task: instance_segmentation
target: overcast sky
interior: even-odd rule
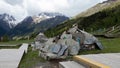
[[[7,13],[14,16],[18,21],[19,19],[19,21],[23,19],[27,16],[32,15],[36,15],[41,12],[58,12],[66,15],[71,17],[76,15],[83,11],[84,11],[89,8],[93,6],[98,3],[105,1],[106,0],[0,0],[0,14]]]

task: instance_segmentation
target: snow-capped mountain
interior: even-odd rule
[[[16,20],[13,16],[6,13],[2,14],[0,14],[0,36],[4,35],[5,34],[9,31],[11,30],[9,29],[13,29],[11,28],[15,27],[16,23],[15,25],[16,21]]]
[[[66,20],[67,20],[70,18],[66,16],[59,13],[51,13],[43,12],[39,14],[34,16],[29,16],[25,18],[25,19],[15,26],[16,27],[12,29],[9,33],[10,36],[23,35],[30,35],[28,34],[43,32],[50,28],[52,28],[60,24]]]
[[[46,12],[42,12],[37,15],[32,16],[33,20],[36,24],[41,22],[42,21],[47,19],[54,18],[57,16],[65,16],[59,13],[55,13],[49,12],[50,13]]]
[[[11,15],[4,13],[5,14],[0,14],[0,21],[4,21],[3,22],[8,24],[10,28],[13,28],[16,24],[16,19]]]
[[[65,16],[60,13],[59,13],[55,12],[57,13],[49,12],[50,13],[46,12],[42,12],[38,14],[40,15],[38,16],[42,16],[51,17],[51,18],[57,16]]]

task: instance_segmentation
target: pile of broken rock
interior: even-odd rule
[[[101,43],[99,42],[97,38],[90,34],[84,31],[78,29],[77,26],[74,26],[74,27],[70,29],[67,31],[63,32],[63,34],[53,38],[49,38],[49,39],[46,37],[45,36],[43,33],[41,33],[35,38],[35,42],[34,47],[35,49],[39,49],[40,50],[39,55],[44,58],[48,60],[49,59],[55,59],[64,58],[69,55],[76,55],[82,50],[91,50],[96,48],[101,49],[103,49],[103,47]]]

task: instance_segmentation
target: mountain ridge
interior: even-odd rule
[[[110,3],[114,2],[115,5],[114,8],[112,4],[112,8],[110,8],[109,7],[104,10],[99,11],[91,15],[91,12],[90,15],[86,16],[79,16],[75,18],[69,19],[71,20],[66,21],[63,23],[52,29],[50,29],[45,32],[44,32],[47,37],[51,37],[56,36],[67,30],[73,26],[74,24],[78,24],[79,28],[79,29],[84,30],[90,32],[96,32],[96,33],[100,32],[104,32],[104,30],[115,25],[119,25],[120,19],[119,20],[120,16],[120,2],[117,1],[120,1],[120,0],[111,0],[104,2],[101,4],[106,3]],[[86,12],[90,12],[88,11],[86,10]],[[93,9],[94,8],[90,9],[93,10]],[[111,5],[109,6],[111,7]]]
[[[18,24],[17,24],[15,28],[13,28],[9,33],[8,31],[8,35],[12,37],[17,36],[22,36],[27,35],[31,34],[29,35],[36,33],[34,34],[41,32],[43,32],[50,28],[52,28],[56,26],[64,21],[69,19],[70,18],[59,13],[54,13],[56,14],[52,13],[53,14],[49,13],[45,13],[47,12],[38,14],[38,16],[36,15],[38,21],[35,20],[35,16],[33,19],[33,16],[29,16],[27,17],[22,21]],[[41,17],[43,17],[45,18],[41,20]]]
[[[74,17],[77,18],[82,17],[86,17],[96,13],[100,11],[106,10],[106,9],[110,8],[110,9],[115,7],[116,6],[120,4],[120,0],[108,0],[106,1],[105,1],[101,3],[99,3],[92,7],[80,13],[76,16]]]
[[[0,37],[4,35],[8,32],[17,25],[15,24],[16,22],[16,20],[13,16],[6,13],[3,14],[0,14]]]

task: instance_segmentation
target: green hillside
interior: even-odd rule
[[[119,20],[120,16],[120,6],[117,6],[117,7],[110,9],[105,10],[97,13],[88,17],[86,17],[82,20],[79,22],[79,26],[80,28],[84,28],[85,30],[90,31],[90,28],[94,29],[92,30],[97,30],[105,28],[108,28],[113,26],[117,24],[120,24],[120,18]]]
[[[98,32],[97,31],[101,32],[104,31],[104,30],[109,28],[115,25],[120,25],[120,18],[119,20],[120,16],[120,5],[117,6],[113,8],[109,8],[102,11],[96,13],[90,16],[86,17],[82,17],[76,18],[66,21],[63,23],[54,28],[50,29],[45,32],[46,36],[50,37],[55,36],[62,33],[64,31],[70,28],[74,23],[78,23],[78,25],[80,29],[84,29],[85,31],[92,32],[90,31],[94,32]]]

